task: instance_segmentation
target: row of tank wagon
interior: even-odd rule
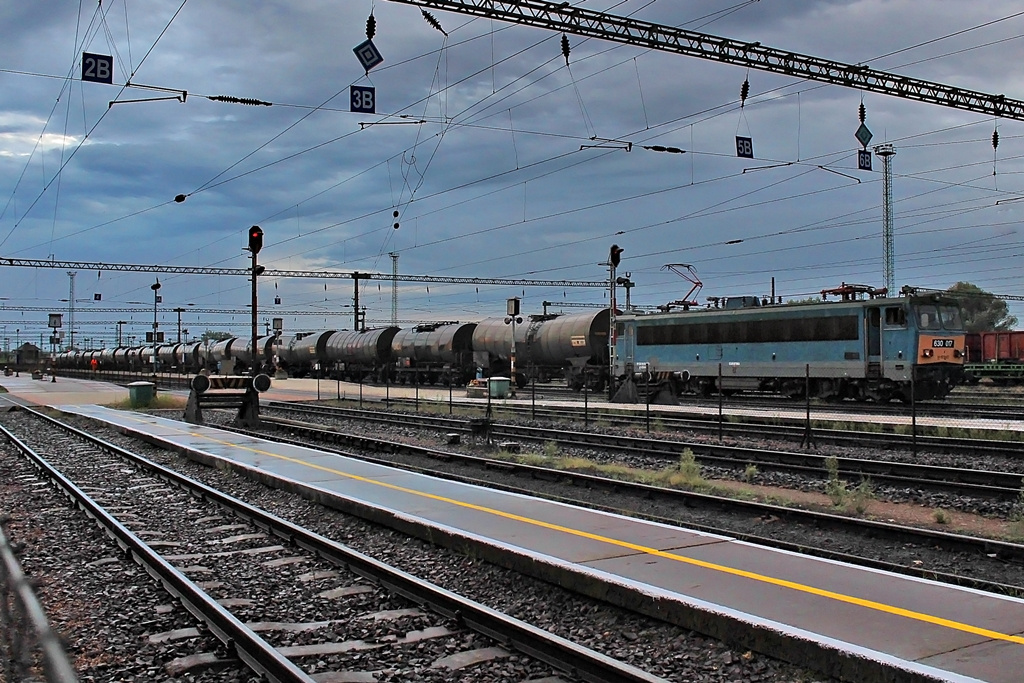
[[[939,294],[908,294],[898,297],[851,298],[840,301],[767,305],[755,297],[736,297],[721,308],[647,314],[630,313],[616,318],[615,375],[635,393],[654,387],[675,394],[712,395],[720,385],[723,392],[766,391],[800,398],[808,395],[826,400],[903,401],[942,398],[964,380],[965,334],[958,300]]]
[[[607,380],[609,361],[609,310],[603,309],[584,313],[536,315],[517,318],[515,326],[508,318],[490,318],[474,323],[443,322],[419,325],[411,328],[388,327],[356,331],[316,331],[258,338],[256,360],[266,372],[282,371],[293,377],[317,376],[351,381],[461,385],[478,376],[509,376],[515,330],[515,378],[520,387],[534,380],[541,382],[564,380],[568,386],[579,391],[585,384],[596,392],[603,389]],[[192,373],[201,371],[245,373],[251,369],[253,360],[251,339],[231,338],[208,345],[201,343],[158,345],[156,351],[159,370]],[[95,356],[101,369],[152,370],[153,346],[65,352],[58,356],[58,366],[87,369]]]
[[[155,352],[157,360],[157,369],[162,372],[197,373],[204,369],[216,373],[230,352],[230,343],[237,340],[233,338],[209,345],[202,342],[182,343],[127,347],[123,346],[92,350],[67,350],[56,355],[54,362],[57,368],[89,370],[93,368],[93,361],[96,360],[96,369],[107,371],[117,370],[131,372],[153,371],[153,357]],[[238,358],[240,368],[247,369],[251,366],[252,352],[250,343],[243,341],[237,345],[234,357]],[[274,338],[266,337],[258,340],[259,348],[264,348]]]

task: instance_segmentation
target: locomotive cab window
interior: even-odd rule
[[[940,319],[943,329],[950,330],[959,330],[963,328],[963,324],[961,319],[959,307],[950,305],[944,305],[939,308]]]
[[[959,308],[954,305],[935,306],[931,305],[921,305],[917,311],[919,328],[923,330],[938,330],[943,329],[953,331],[963,330],[963,325]]]
[[[906,312],[902,307],[887,307],[885,310],[885,323],[886,327],[906,327],[907,323]]]
[[[919,307],[917,312],[918,318],[918,327],[923,330],[937,330],[941,329],[941,325],[937,308],[934,306],[927,305]]]

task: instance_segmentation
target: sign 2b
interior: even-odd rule
[[[113,80],[113,63],[112,56],[108,55],[102,55],[84,52],[82,60],[82,81],[112,84]]]

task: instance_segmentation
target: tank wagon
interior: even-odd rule
[[[580,391],[586,383],[589,389],[601,391],[607,379],[608,355],[609,310],[601,310],[568,315],[533,315],[515,325],[516,381],[521,388],[533,379],[543,382],[562,377],[570,388]],[[509,318],[490,318],[479,322],[473,334],[474,361],[488,375],[510,374],[513,327]]]
[[[720,308],[647,314],[631,313],[616,318],[615,373],[619,380],[650,385],[676,396],[687,393],[706,395],[716,392],[767,391],[802,398],[808,386],[811,396],[829,400],[853,399],[861,401],[910,400],[912,377],[915,381],[914,396],[916,400],[942,398],[962,380],[966,338],[957,300],[940,294],[886,298],[857,299],[844,295],[844,301],[806,304],[764,304],[756,297],[743,297]]]
[[[274,354],[273,347],[276,337],[272,335],[256,338],[256,354],[254,359],[251,339],[235,338],[230,347],[230,355],[233,362],[233,374],[246,374],[251,370],[254,364],[258,366],[261,371],[271,363]]]
[[[446,385],[464,384],[472,379],[474,370],[473,349],[473,334],[477,323],[433,323],[397,331],[391,342],[391,353],[394,360],[393,379],[398,384],[434,384],[440,382]]]
[[[283,371],[293,377],[304,377],[309,375],[313,372],[318,372],[327,365],[326,344],[329,337],[335,333],[334,331],[320,331],[318,332],[302,332],[291,335],[282,336],[275,341],[273,351],[276,356],[278,369]]]
[[[103,349],[98,352],[97,358],[100,369],[109,370],[115,367],[114,355],[117,349]]]
[[[389,327],[355,331],[325,331],[307,332],[281,337],[274,345],[278,368],[294,377],[314,375],[354,381],[364,380],[382,382],[391,377],[392,342],[399,328]]]
[[[341,331],[331,334],[326,343],[326,353],[331,365],[331,373],[338,378],[350,381],[360,381],[383,382],[392,379],[393,346],[394,340],[400,330],[397,326],[357,331]]]
[[[252,362],[251,341],[240,338],[231,338],[208,345],[201,342],[158,344],[155,350],[159,372],[197,373],[204,369],[215,372],[227,366],[233,367],[233,372],[247,372]],[[154,348],[151,344],[142,346],[81,351],[75,350],[62,352],[55,357],[57,367],[77,369],[89,369],[92,358],[97,359],[101,370],[141,371],[152,370]],[[265,365],[274,353],[274,336],[258,338],[258,361]]]
[[[157,358],[160,371],[171,371],[179,369],[182,365],[183,358],[183,354],[182,350],[183,344],[165,344],[157,347]]]
[[[254,362],[251,338],[234,337],[218,341],[209,347],[198,348],[193,352],[198,364],[212,372],[244,374],[248,372],[255,361],[262,367],[271,362],[274,354],[273,348],[275,337],[271,335],[257,338],[257,354]]]
[[[989,331],[966,333],[967,359],[965,366],[965,381],[974,384],[985,378],[998,385],[1008,385],[1024,383],[1024,331],[1010,331]]]
[[[244,345],[244,339],[232,337],[218,341],[209,346],[206,353],[206,363],[213,368],[213,372],[223,369],[233,361],[232,348],[235,344]]]

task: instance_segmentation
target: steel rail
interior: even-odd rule
[[[1024,545],[1007,542],[885,523],[749,501],[745,501],[678,489],[666,488],[594,475],[472,455],[401,443],[354,434],[324,426],[262,416],[263,421],[279,424],[285,428],[313,435],[326,435],[325,441],[354,445],[367,450],[394,454],[401,453],[434,460],[472,463],[484,468],[519,473],[542,481],[560,477],[577,485],[603,489],[627,490],[643,497],[667,497],[688,506],[700,502],[709,505],[746,509],[757,515],[773,515],[791,518],[799,518],[825,526],[868,529],[874,533],[904,540],[912,536],[920,541],[953,549],[974,552],[996,552],[1002,557],[1024,563]],[[257,432],[220,426],[219,428],[242,433],[266,436]],[[333,451],[349,457],[365,459],[369,456],[350,452]]]
[[[621,450],[640,455],[675,460],[685,448],[693,451],[698,462],[732,468],[751,463],[763,468],[822,477],[826,472],[827,455],[685,441],[678,441],[602,433],[571,431],[564,428],[544,428],[494,423],[489,426],[492,437],[554,443],[566,446]],[[862,458],[836,457],[840,477],[870,477],[872,481],[904,486],[924,486],[960,494],[964,493],[1013,501],[1019,496],[1024,474],[937,466]],[[263,407],[289,412],[352,417],[365,420],[395,422],[459,432],[471,432],[472,428],[464,420],[398,413],[381,414],[372,412],[271,402]],[[276,419],[264,416],[264,420],[273,423]]]
[[[576,487],[627,493],[643,500],[664,498],[685,508],[695,507],[719,509],[728,513],[739,512],[759,517],[770,516],[820,528],[830,528],[850,532],[865,533],[878,538],[938,547],[949,551],[988,555],[1006,561],[1024,563],[1024,545],[824,513],[675,489],[671,489],[563,470],[555,470],[513,462],[382,441],[378,450],[392,454],[401,454],[438,461],[467,464],[486,470],[507,472],[531,480],[564,482],[570,489]],[[1024,586],[1016,586],[857,556],[832,550],[786,542],[729,529],[685,522],[687,528],[735,537],[749,542],[796,552],[1008,595],[1024,595]],[[318,441],[320,450],[360,460],[486,487],[578,505],[579,501],[569,496],[557,496],[447,472],[439,472],[430,466],[417,466],[323,445],[324,441],[372,450],[375,444],[365,442],[363,437],[326,429],[319,425],[300,424],[295,426],[283,425],[284,430],[308,434]],[[585,503],[589,507],[614,513],[635,516],[678,527],[679,520],[599,504]],[[220,425],[219,429],[266,438],[267,433]],[[308,442],[275,435],[274,440],[308,448]]]
[[[42,654],[43,666],[41,667],[48,683],[77,683],[79,679],[71,664],[58,636],[51,627],[45,612],[22,569],[0,522],[0,582],[3,586],[3,601],[10,595],[20,606],[22,615],[30,624]],[[20,674],[11,670],[21,658],[18,653],[7,651],[5,659],[5,669],[9,681],[20,680]],[[6,641],[14,642],[17,626],[2,619],[3,625],[7,627],[3,636]],[[7,616],[6,604],[2,611]]]
[[[995,439],[977,439],[876,432],[853,431],[849,429],[828,429],[813,425],[812,429],[814,441],[836,445],[893,447],[910,448],[915,440],[919,449],[930,449],[952,453],[982,453],[1018,459],[1024,456],[1019,442]],[[801,414],[790,417],[774,415],[760,416],[743,414],[727,409],[726,418],[742,417],[747,423],[727,422],[721,425],[722,432],[734,436],[766,437],[800,439],[805,432],[805,416]],[[717,405],[704,413],[666,412],[653,409],[650,413],[650,419],[660,421],[664,427],[675,430],[684,429],[706,431],[719,429]],[[589,420],[599,420],[621,426],[635,428],[643,423],[646,417],[643,413],[618,409],[607,403],[599,403],[588,406]],[[504,404],[495,409],[504,412],[556,419],[579,418],[579,407],[539,406]],[[824,422],[848,422],[853,425],[862,420],[855,413],[838,420],[823,416],[812,417],[812,425]],[[407,406],[413,404],[413,398],[390,398],[392,404]],[[776,424],[781,419],[791,424]]]
[[[907,434],[857,431],[850,429],[828,429],[813,425],[812,432],[816,443],[859,447],[863,446],[911,448],[916,441],[916,448],[949,453],[985,454],[1015,459],[1024,458],[1024,451],[1018,442],[1007,440],[933,436],[922,434],[915,436]],[[722,432],[729,435],[756,438],[780,438],[800,441],[805,432],[803,415],[790,419],[791,424],[777,424],[779,418],[775,416],[759,420],[754,416],[744,416],[748,423],[727,422],[721,425]],[[658,420],[664,427],[677,430],[686,429],[701,431],[719,430],[717,406],[714,411],[702,414],[670,412],[651,409],[650,420]],[[590,419],[633,428],[644,425],[645,413],[618,409],[606,403],[594,403],[589,406]],[[499,407],[502,412],[517,413],[554,419],[566,419],[566,409],[558,407],[504,404]],[[157,379],[162,385],[188,388],[192,375],[160,374]],[[106,372],[129,381],[152,378],[152,372],[100,371],[100,378]],[[58,374],[87,379],[94,378],[90,370],[58,369]],[[413,398],[391,397],[388,402],[397,405],[410,405],[415,402]],[[814,417],[811,423],[836,422],[832,418]],[[858,415],[854,414],[842,420],[856,423]],[[274,405],[275,401],[263,401],[262,405]],[[575,406],[576,415],[578,419],[579,406]]]
[[[161,478],[220,506],[275,536],[317,554],[415,602],[426,605],[472,629],[590,683],[666,683],[664,679],[550,633],[423,580],[226,494],[93,435],[34,410],[25,408],[31,413],[108,452],[127,459],[152,472]]]
[[[80,509],[95,521],[125,552],[182,603],[184,607],[198,619],[204,622],[215,635],[230,648],[234,649],[241,660],[259,674],[279,683],[314,683],[314,679],[286,658],[186,577],[42,457],[7,429],[0,424],[0,433],[20,451]],[[61,426],[101,448],[117,448],[67,425],[61,423],[33,409],[23,408],[39,418]]]

